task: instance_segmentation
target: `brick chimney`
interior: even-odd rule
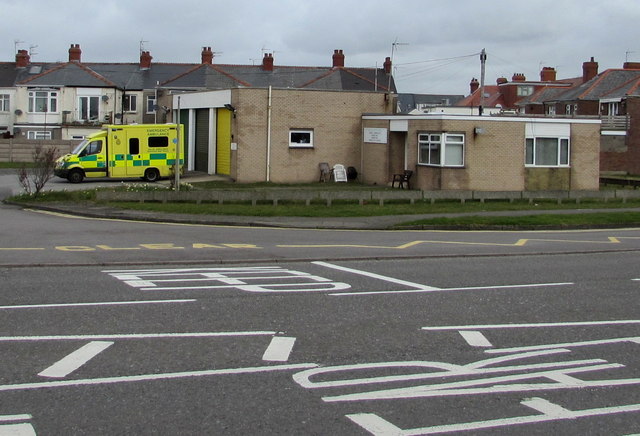
[[[512,77],[512,82],[522,82],[526,81],[526,77],[524,74],[520,73],[515,73]]]
[[[387,74],[391,74],[392,70],[392,62],[390,57],[386,57],[384,64],[383,63],[385,73]]]
[[[501,85],[507,83],[508,83],[508,79],[507,79],[504,77],[499,77],[496,81],[497,85]]]
[[[204,47],[202,48],[201,59],[201,63],[204,64],[212,64],[213,62],[214,55],[212,50],[211,47]]]
[[[272,54],[270,53],[265,53],[263,58],[262,65],[262,69],[265,71],[273,71],[274,69],[274,59]]]
[[[30,55],[29,55],[27,50],[18,50],[18,52],[16,55],[16,68],[24,68],[28,66],[30,61]]]
[[[334,50],[334,53],[332,58],[333,62],[333,67],[335,68],[340,67],[344,67],[345,55],[343,54],[343,50]]]
[[[70,48],[69,49],[69,62],[81,62],[81,53],[80,45],[78,44],[71,44]]]
[[[478,89],[480,85],[479,81],[475,78],[472,78],[472,79],[469,85],[470,85],[470,94],[472,94]]]
[[[591,57],[590,61],[586,62],[584,62],[582,67],[583,69],[583,82],[586,82],[597,76],[598,72],[598,63],[594,61],[594,57]]]
[[[540,73],[540,79],[543,83],[544,82],[556,81],[556,70],[552,67],[543,67]]]
[[[633,69],[634,70],[640,69],[640,62],[625,62],[623,65],[623,69],[629,70]]]
[[[142,51],[140,55],[140,69],[149,69],[151,68],[151,64],[152,56],[151,56],[149,51]]]

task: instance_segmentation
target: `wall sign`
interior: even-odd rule
[[[374,143],[387,144],[387,128],[364,128],[364,143]]]

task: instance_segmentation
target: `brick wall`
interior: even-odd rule
[[[416,189],[427,190],[519,191],[544,189],[549,190],[597,190],[599,185],[599,124],[571,123],[571,155],[569,168],[525,168],[525,130],[526,120],[513,120],[484,118],[472,119],[462,117],[458,119],[448,118],[424,118],[416,117],[410,120],[407,134],[408,154],[408,168],[416,170],[411,186]],[[465,158],[464,167],[438,167],[418,165],[418,132],[438,132],[461,133],[465,135]],[[371,159],[380,160],[391,153],[382,149],[373,154],[365,154],[365,168],[373,168],[374,163],[367,162]],[[389,120],[365,119],[364,127],[389,127]],[[391,174],[377,174],[376,180],[390,180]],[[384,166],[380,165],[377,171],[382,171]],[[481,129],[478,133],[475,128]]]
[[[361,117],[363,113],[383,113],[391,111],[391,105],[382,93],[273,89],[271,101],[271,130],[270,181],[280,183],[318,181],[318,163],[323,162],[355,167],[361,173],[362,122]],[[237,89],[232,92],[232,103],[237,110],[233,125],[234,142],[239,146],[232,156],[232,175],[238,182],[251,182],[266,181],[267,174],[268,89]],[[308,129],[313,131],[313,148],[289,148],[289,133],[291,129]]]

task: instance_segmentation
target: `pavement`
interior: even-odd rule
[[[521,216],[547,214],[578,214],[603,212],[603,209],[536,210],[518,211],[505,211],[429,214],[393,215],[365,217],[294,217],[280,216],[276,217],[164,213],[116,208],[105,205],[90,203],[57,202],[55,203],[39,203],[19,204],[20,207],[42,210],[76,216],[103,219],[111,219],[203,225],[213,225],[258,227],[355,230],[426,229],[469,230],[471,228],[422,226],[408,226],[403,223],[424,219],[443,217],[488,216]],[[209,176],[195,173],[184,178],[190,183],[216,179],[217,176]],[[484,230],[514,230],[514,227],[483,227]],[[618,212],[640,212],[640,208],[613,209]],[[59,181],[61,186],[70,187],[65,181]],[[560,228],[556,226],[543,228],[547,230]],[[96,188],[95,183],[85,189]],[[521,227],[517,230],[527,230]],[[70,185],[76,187],[84,185]],[[560,229],[566,230],[567,226]]]

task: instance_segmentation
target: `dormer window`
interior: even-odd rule
[[[517,96],[522,97],[524,97],[532,95],[534,91],[534,87],[532,86],[527,86],[521,85],[517,87]]]

